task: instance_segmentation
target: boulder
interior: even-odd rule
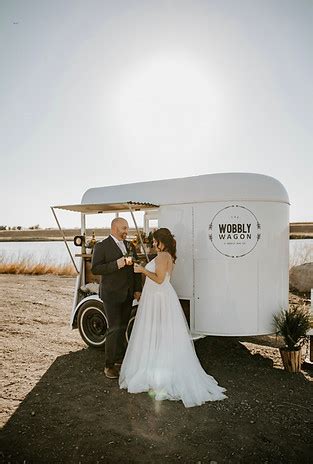
[[[290,289],[295,289],[299,292],[309,292],[313,287],[313,263],[305,263],[305,264],[294,266],[290,269],[289,276],[289,285]]]

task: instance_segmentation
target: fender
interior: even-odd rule
[[[77,314],[79,310],[82,305],[83,304],[88,301],[97,301],[101,303],[102,305],[102,301],[99,296],[100,295],[94,294],[92,295],[90,295],[81,300],[75,308],[73,308],[73,309],[70,320],[70,325],[72,329],[76,329],[77,327]]]

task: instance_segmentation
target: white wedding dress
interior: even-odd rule
[[[214,378],[206,373],[201,366],[196,354],[187,323],[177,295],[170,282],[170,276],[168,272],[162,284],[158,284],[147,277],[144,286],[127,350],[121,368],[119,381],[120,388],[126,388],[130,393],[151,392],[156,400],[181,400],[186,407],[190,407],[200,405],[207,401],[223,400],[227,397],[222,393],[226,390],[219,386]],[[146,269],[155,273],[155,259],[147,264]]]

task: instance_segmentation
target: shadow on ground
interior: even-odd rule
[[[208,337],[197,341],[196,348],[203,367],[218,380],[219,384],[227,388],[228,399],[221,402],[206,403],[200,407],[185,409],[181,402],[156,402],[147,394],[132,395],[120,390],[116,381],[110,381],[103,376],[103,352],[86,349],[58,357],[8,421],[1,433],[2,462],[19,463],[121,463],[164,462],[203,463],[213,461],[229,463],[309,463],[312,455],[312,384],[301,374],[289,374],[279,369],[273,369],[273,360],[260,354],[254,355],[236,338]]]

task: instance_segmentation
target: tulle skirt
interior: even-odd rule
[[[147,278],[144,287],[127,350],[121,369],[119,380],[120,388],[126,388],[130,393],[149,392],[158,400],[181,400],[186,407],[198,406],[208,401],[222,400],[227,398],[224,393],[225,389],[219,386],[214,378],[206,373],[201,366],[196,354],[187,323],[177,295],[168,278],[160,285]]]

